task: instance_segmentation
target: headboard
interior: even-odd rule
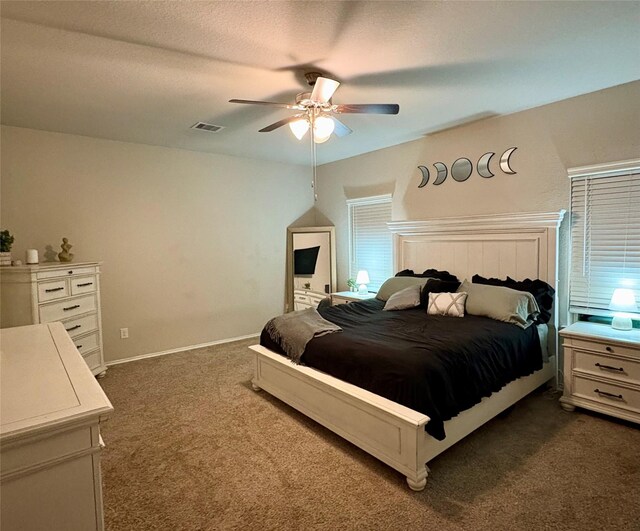
[[[460,280],[469,279],[476,273],[486,277],[505,278],[509,276],[517,280],[528,278],[544,280],[556,290],[556,300],[558,293],[558,230],[566,210],[555,212],[487,215],[437,219],[422,221],[409,221],[389,222],[389,227],[394,235],[394,263],[396,272],[405,269],[412,269],[418,274],[428,268],[444,270],[456,275]],[[556,301],[554,314],[550,326],[550,335],[556,339],[549,343],[554,355],[557,349],[558,305]]]

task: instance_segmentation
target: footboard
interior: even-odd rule
[[[427,416],[365,390],[308,367],[294,364],[287,358],[259,345],[249,347],[255,352],[255,375],[252,383],[255,390],[263,389],[405,475],[410,488],[419,491],[425,489],[428,472],[426,463],[540,386],[554,378],[556,363],[555,356],[538,371],[526,377],[517,379],[471,408],[462,412],[454,418],[444,423],[446,438],[440,442],[426,433],[425,426],[430,420]]]
[[[397,470],[406,476],[409,486],[415,490],[421,490],[426,486],[427,469],[422,448],[426,434],[424,429],[429,417],[367,391],[310,368],[293,364],[290,360],[259,345],[249,347],[255,352],[255,376],[252,382],[255,389],[263,389]]]

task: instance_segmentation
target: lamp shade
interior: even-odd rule
[[[309,128],[309,122],[304,116],[299,119],[289,123],[289,127],[298,140],[300,140],[304,137],[307,132]]]
[[[320,115],[314,121],[314,141],[317,143],[323,143],[327,141],[333,132],[335,127],[335,123],[332,118],[328,116]]]
[[[356,280],[356,284],[368,284],[370,281],[368,273],[366,270],[359,270],[357,274]]]
[[[609,309],[613,311],[622,312],[637,312],[638,310],[634,292],[633,290],[626,288],[618,288],[614,290],[610,303]]]

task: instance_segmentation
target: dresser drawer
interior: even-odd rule
[[[42,282],[38,283],[38,298],[39,302],[45,302],[69,296],[69,288],[66,279],[57,280],[46,282]]]
[[[577,339],[571,339],[571,346],[576,349],[585,350],[607,354],[614,354],[633,357],[640,359],[640,347],[635,348],[628,346],[623,346],[613,343],[607,343],[605,339],[602,342]]]
[[[96,270],[95,267],[74,267],[70,264],[68,268],[61,268],[53,270],[47,271],[38,272],[36,276],[38,280],[60,277],[67,277],[73,275],[88,275],[95,274]]]
[[[69,335],[73,338],[79,335],[98,329],[98,322],[97,315],[96,313],[68,320],[63,321],[64,326]]]
[[[79,337],[72,339],[76,347],[81,354],[87,353],[98,348],[98,333],[97,331],[93,333],[86,336]]]
[[[309,305],[311,305],[311,302],[308,295],[295,293],[294,296],[294,301],[297,302]]]
[[[71,317],[82,314],[96,311],[96,299],[94,294],[72,299],[68,299],[55,303],[48,304],[40,306],[39,310],[40,314],[40,322],[44,323],[48,322],[59,321]]]
[[[101,350],[96,350],[87,354],[83,354],[83,358],[90,370],[94,370],[102,366]]]
[[[618,358],[590,352],[574,349],[574,370],[596,374],[618,380],[632,382],[636,383],[640,386],[640,360],[634,361],[624,358]]]
[[[634,390],[611,383],[604,383],[573,375],[573,396],[588,399],[600,403],[636,412],[640,412],[640,391]]]
[[[89,276],[87,277],[74,277],[70,279],[71,289],[71,294],[74,295],[96,291],[96,276]]]

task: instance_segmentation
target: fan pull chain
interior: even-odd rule
[[[312,168],[313,170],[311,187],[313,191],[314,197],[314,202],[317,202],[317,167],[317,159],[315,138],[314,129],[315,117],[313,112],[310,117],[310,135],[312,151]]]

